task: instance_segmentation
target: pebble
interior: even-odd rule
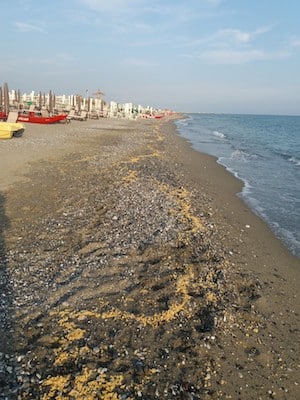
[[[67,156],[58,164],[44,164],[44,172],[36,168],[29,191],[27,181],[11,199],[11,205],[15,212],[15,221],[7,235],[10,240],[6,257],[10,270],[11,284],[4,293],[3,299],[13,300],[18,314],[15,336],[17,347],[15,357],[17,378],[23,398],[41,398],[47,390],[45,380],[61,371],[81,381],[89,368],[94,370],[89,382],[105,381],[106,377],[123,377],[124,383],[111,395],[124,391],[122,398],[174,397],[192,399],[216,396],[221,372],[242,357],[246,369],[259,353],[253,350],[250,357],[243,351],[249,345],[233,340],[235,334],[250,342],[259,332],[254,323],[247,333],[251,320],[260,318],[252,306],[255,295],[260,293],[260,288],[252,282],[250,273],[239,274],[239,266],[228,266],[226,257],[233,255],[237,250],[223,248],[211,204],[202,191],[190,190],[179,165],[174,170],[172,160],[149,156],[156,141],[147,126],[143,136],[138,130],[122,140],[107,137],[112,142],[110,146],[102,146],[100,152],[86,148],[88,162],[71,155]],[[56,357],[68,354],[73,357],[64,366],[55,365]],[[136,172],[135,178],[125,184],[120,184],[132,169]],[[252,380],[239,370],[238,374],[244,387]],[[130,162],[131,157],[144,151],[144,157],[137,162]],[[195,223],[200,216],[205,230],[197,230]],[[6,364],[6,372],[12,375],[14,362]],[[222,386],[229,385],[227,376],[219,382]],[[9,326],[9,320],[1,321],[3,330]],[[76,329],[80,332],[80,338],[70,334]],[[162,151],[166,143],[160,141],[158,151]],[[259,389],[260,394],[266,395],[266,389]],[[74,341],[67,342],[67,337],[73,337]],[[231,398],[229,393],[220,398]],[[71,381],[64,389],[71,388]],[[273,345],[268,341],[266,348]]]

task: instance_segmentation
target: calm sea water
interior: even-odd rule
[[[244,189],[240,195],[250,207],[269,224],[275,235],[281,239],[293,254],[300,258],[300,116],[273,116],[251,115],[203,114],[188,114],[186,119],[177,121],[178,132],[190,141],[195,149],[216,156],[221,164],[244,182]]]

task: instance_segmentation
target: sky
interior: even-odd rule
[[[300,115],[300,0],[294,0],[80,0],[2,0],[0,29],[1,45],[0,70],[0,86],[7,82],[10,89],[19,89],[23,92],[47,92],[51,90],[56,94],[78,94],[91,96],[99,90],[104,93],[104,101],[128,102],[185,112],[196,112],[278,114]]]

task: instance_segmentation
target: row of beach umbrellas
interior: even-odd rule
[[[10,106],[9,91],[8,84],[4,82],[3,89],[1,85],[0,88],[0,111],[5,112],[3,113],[8,114]],[[46,95],[41,92],[39,92],[38,101],[38,106],[40,109],[47,104],[49,112],[52,113],[55,106],[56,98],[55,93],[54,95],[50,89],[48,97],[48,105],[47,102]],[[14,99],[19,106],[21,103],[21,95],[20,90],[16,90],[18,91],[15,91],[15,99]]]
[[[45,93],[39,92],[38,98],[36,104],[41,109],[46,106],[50,113],[53,113],[56,103],[56,97],[54,93],[50,90],[47,97]],[[72,96],[72,102],[71,106],[75,108],[80,112],[83,105],[86,106],[87,104],[88,111],[91,111],[92,105],[95,100],[92,96],[85,100],[83,96],[76,94],[78,95]],[[3,89],[0,85],[0,110],[6,114],[8,114],[10,106],[9,93],[8,84],[4,83]],[[21,94],[19,89],[15,93],[15,98],[14,100],[18,107],[21,105]],[[98,98],[105,94],[99,91],[93,94]]]

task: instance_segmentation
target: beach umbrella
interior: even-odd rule
[[[3,102],[2,85],[1,87],[0,85],[0,110],[2,110]]]
[[[95,93],[92,94],[95,95],[97,99],[99,99],[103,96],[105,95],[102,91],[101,92],[99,88]]]
[[[78,95],[76,97],[77,111],[80,112],[81,112],[81,97],[82,96]]]
[[[40,90],[39,95],[39,101],[38,99],[39,106],[40,111],[42,108],[42,94]]]
[[[8,85],[6,82],[4,85],[4,113],[7,114],[9,113],[9,94]]]
[[[50,89],[49,94],[49,113],[53,113],[53,102],[52,93]]]
[[[19,88],[16,93],[16,98],[18,105],[18,110],[21,106],[21,94]]]

